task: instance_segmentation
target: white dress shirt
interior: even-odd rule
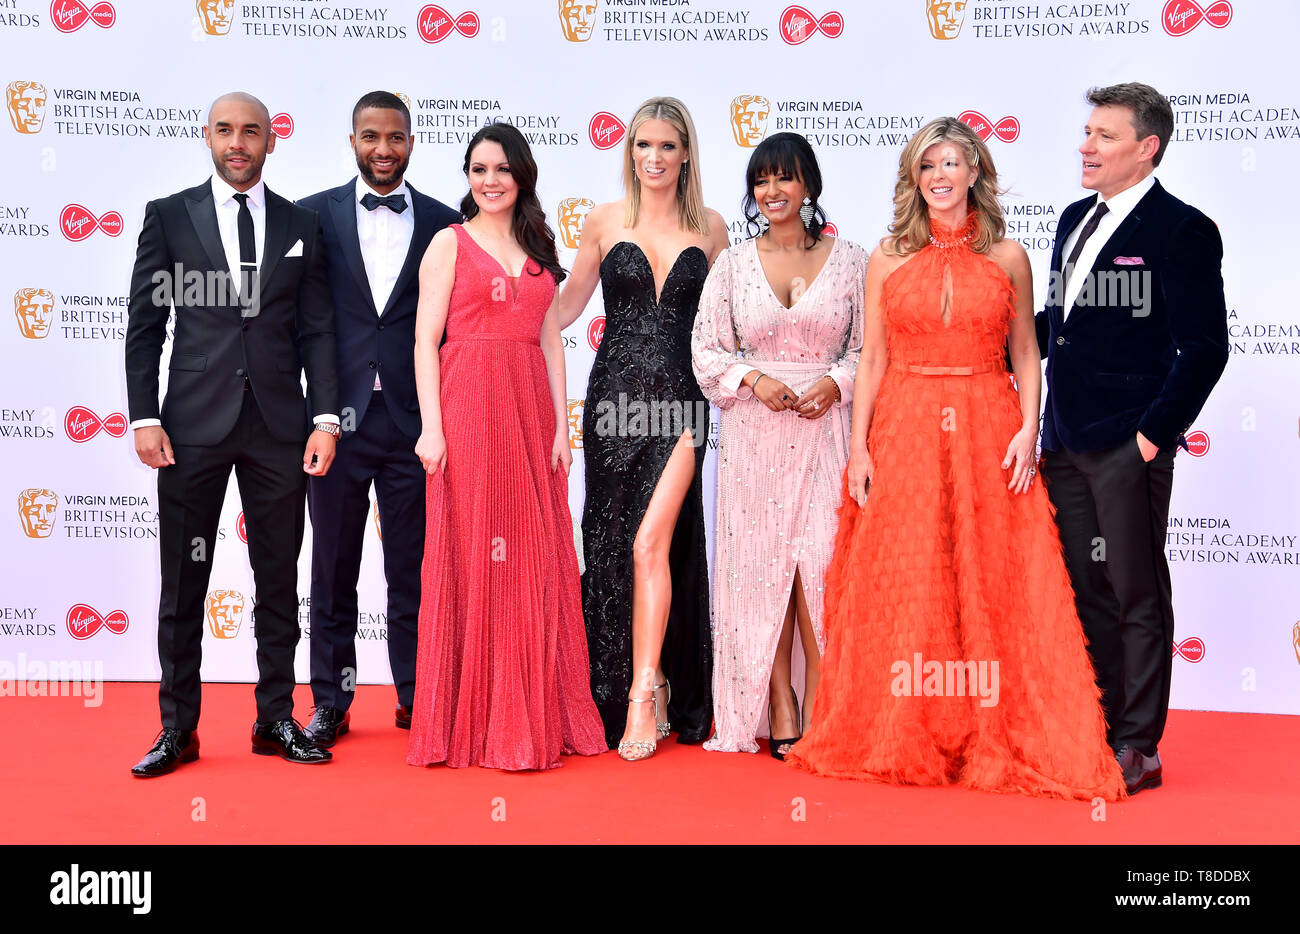
[[[215,173],[211,179],[214,206],[224,254],[236,288],[242,283],[238,229],[239,202],[233,197],[239,192]],[[253,222],[257,263],[259,269],[263,266],[266,234],[266,195],[264,181],[260,179],[246,192],[248,196],[247,203]],[[132,430],[145,427],[162,425],[159,418],[145,418],[132,421],[129,426]],[[323,414],[316,417],[316,421],[340,424],[337,414]]]
[[[368,193],[382,198],[358,175],[355,186],[357,229],[359,244],[375,308],[379,314],[383,313],[406,259],[414,231],[413,198],[404,182],[388,194],[405,196],[407,209],[399,214],[382,205],[372,211],[365,208],[360,201]],[[376,371],[374,389],[381,389],[380,377]]]
[[[1065,281],[1063,320],[1067,317],[1102,249],[1137,204],[1151,189],[1155,182],[1155,175],[1149,175],[1140,182],[1118,193],[1108,200],[1099,196],[1095,206],[1084,215],[1066,240],[1062,250],[1062,262],[1069,257],[1082,230],[1100,204],[1107,203],[1109,213],[1100,220],[1096,229],[1083,247],[1073,271]]]

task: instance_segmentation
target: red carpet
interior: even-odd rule
[[[352,710],[352,732],[339,742],[333,764],[311,767],[250,754],[248,740],[254,709],[251,685],[206,685],[200,760],[158,780],[135,780],[127,770],[146,751],[157,729],[156,684],[105,684],[102,707],[86,708],[82,698],[6,697],[0,700],[0,730],[6,749],[0,765],[0,819],[8,843],[198,843],[661,842],[1098,843],[1294,843],[1300,840],[1300,811],[1295,806],[1295,777],[1300,771],[1300,717],[1172,711],[1162,751],[1166,786],[1107,807],[1100,821],[1090,805],[987,794],[952,788],[903,788],[821,779],[790,770],[766,755],[720,754],[667,742],[651,760],[630,765],[611,753],[593,758],[566,758],[565,768],[545,773],[514,774],[483,770],[421,769],[405,765],[406,734],[393,727],[391,687],[362,687]],[[310,713],[309,691],[301,685],[297,697],[302,720]]]

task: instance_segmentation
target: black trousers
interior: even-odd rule
[[[1135,437],[1118,447],[1100,452],[1076,453],[1063,450],[1044,452],[1044,478],[1056,515],[1079,614],[1089,644],[1106,713],[1108,740],[1114,748],[1128,743],[1147,756],[1154,754],[1163,733],[1169,704],[1174,627],[1169,570],[1164,550],[1172,483],[1175,450],[1160,451],[1151,462],[1143,462]]]
[[[190,731],[198,726],[201,691],[200,665],[209,581],[221,510],[232,467],[235,473],[243,509],[256,595],[240,595],[251,603],[259,678],[255,691],[258,720],[265,722],[291,718],[293,709],[294,655],[299,633],[297,614],[297,559],[303,538],[306,478],[301,462],[306,442],[285,442],[270,434],[250,390],[245,392],[241,413],[230,435],[214,446],[173,445],[175,464],[158,470],[161,589],[158,626],[158,649],[161,668],[160,707],[163,726]]]
[[[310,479],[308,497],[313,530],[310,647],[312,692],[315,705],[349,709],[358,678],[355,642],[358,626],[358,581],[365,531],[370,518],[369,490],[373,481],[378,505],[387,592],[387,647],[399,705],[413,705],[421,580],[420,573],[424,547],[426,475],[414,449],[417,439],[404,434],[390,417],[381,391],[374,391],[357,431],[343,434],[330,473]]]

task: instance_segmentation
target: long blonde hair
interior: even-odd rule
[[[931,234],[928,207],[918,186],[919,165],[926,150],[939,142],[953,142],[962,148],[968,164],[977,170],[978,175],[968,194],[968,205],[976,214],[976,227],[970,248],[983,254],[1004,238],[1005,225],[998,197],[997,175],[989,149],[969,126],[956,118],[944,117],[932,121],[920,129],[909,141],[901,154],[894,196],[894,215],[883,245],[888,252],[904,255],[918,251],[927,245]]]
[[[633,150],[637,132],[642,124],[651,119],[663,120],[673,126],[681,138],[685,152],[689,158],[681,167],[677,192],[680,226],[703,235],[708,235],[708,219],[703,200],[697,137],[692,119],[684,103],[674,97],[654,97],[644,102],[632,116],[626,136],[623,176],[627,207],[625,221],[626,227],[635,227],[639,216],[640,204],[640,183],[636,176],[633,158]]]

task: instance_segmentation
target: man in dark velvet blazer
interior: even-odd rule
[[[1169,701],[1174,626],[1169,571],[1164,552],[1175,452],[1226,366],[1228,350],[1220,231],[1204,214],[1167,193],[1151,174],[1163,156],[1175,125],[1169,102],[1150,86],[1132,83],[1090,90],[1091,111],[1082,146],[1082,185],[1098,194],[1070,205],[1060,216],[1045,309],[1035,316],[1040,348],[1047,361],[1047,396],[1042,439],[1045,481],[1054,506],[1081,619],[1090,646],[1107,718],[1108,734],[1131,793],[1162,784],[1162,769],[1157,747],[1163,733]]]
[[[330,746],[348,730],[357,672],[358,580],[372,481],[375,486],[387,589],[387,648],[397,696],[396,725],[409,729],[413,694],[425,516],[425,473],[414,449],[422,428],[414,375],[414,329],[418,299],[418,266],[435,232],[461,219],[459,213],[417,191],[403,180],[412,147],[410,111],[396,95],[378,90],[364,95],[353,108],[351,140],[360,175],[344,184],[300,201],[321,215],[335,317],[343,430],[334,467],[327,476],[312,479],[309,489],[313,546],[311,602],[311,679],[315,711],[307,730],[317,745]]]
[[[329,762],[330,754],[312,744],[293,719],[294,657],[298,637],[297,558],[302,542],[307,477],[325,475],[334,456],[338,406],[333,320],[318,216],[274,194],[262,182],[260,170],[275,141],[266,107],[254,97],[236,91],[213,102],[204,131],[216,172],[198,186],[147,204],[131,282],[125,350],[128,402],[136,452],[144,464],[158,469],[161,588],[158,622],[162,732],[132,773],[142,778],[160,775],[198,757],[201,647],[205,613],[213,614],[207,591],[220,514],[232,467],[239,485],[256,588],[253,616],[258,666],[253,751],[304,763]],[[176,315],[167,391],[159,406],[159,365],[172,306]],[[304,367],[314,405],[311,420],[305,411],[301,380]]]

